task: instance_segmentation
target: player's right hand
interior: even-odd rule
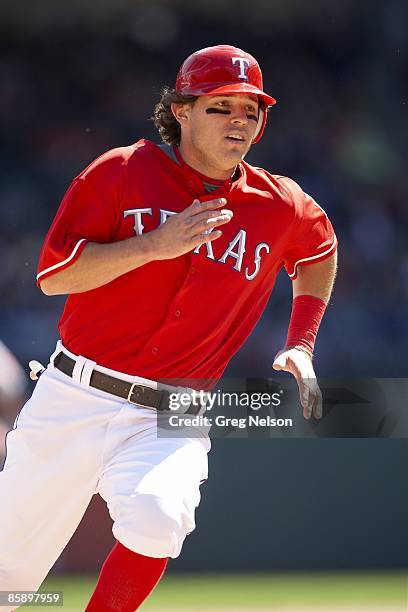
[[[149,245],[152,250],[152,259],[158,260],[175,258],[195,249],[198,245],[216,240],[223,234],[216,228],[229,222],[232,218],[233,212],[222,207],[226,204],[226,198],[218,198],[200,203],[197,199],[183,211],[175,215],[170,216],[160,227],[144,235],[145,239],[149,241]]]

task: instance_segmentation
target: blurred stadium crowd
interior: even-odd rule
[[[285,12],[283,3],[263,3],[257,0],[251,10],[227,11],[228,2],[220,2],[218,14],[212,1],[198,8],[182,2],[119,3],[128,8],[104,21],[77,18],[41,21],[37,14],[20,22],[9,25],[3,20],[0,42],[0,185],[1,219],[0,228],[1,290],[0,336],[23,363],[33,358],[46,360],[56,339],[56,324],[64,298],[46,298],[35,286],[36,265],[41,243],[66,188],[77,173],[101,152],[145,137],[159,142],[150,117],[162,85],[173,83],[180,61],[196,48],[225,42],[239,46],[257,56],[263,69],[266,90],[277,98],[264,138],[251,152],[247,161],[293,178],[327,210],[339,237],[339,275],[332,302],[325,319],[317,347],[316,368],[322,376],[405,376],[406,370],[408,273],[406,135],[408,100],[406,86],[408,41],[404,27],[404,3],[318,3],[319,11],[294,10]],[[283,342],[290,310],[290,281],[282,274],[270,305],[248,345],[238,355],[227,370],[230,375],[269,375],[272,358]]]

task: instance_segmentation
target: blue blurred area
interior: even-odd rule
[[[56,325],[64,299],[44,297],[35,285],[36,265],[42,241],[70,180],[101,152],[145,137],[159,141],[150,117],[162,84],[172,84],[181,61],[196,48],[226,42],[239,46],[254,54],[263,66],[265,89],[277,98],[263,140],[251,150],[248,160],[273,172],[291,176],[327,210],[339,238],[339,277],[317,344],[316,369],[322,376],[406,376],[408,269],[407,231],[408,221],[406,165],[408,42],[405,32],[406,3],[394,1],[386,3],[318,2],[307,10],[301,3],[266,3],[256,0],[250,5],[225,1],[218,3],[116,3],[97,3],[82,10],[77,2],[58,10],[53,3],[41,2],[29,15],[5,1],[0,22],[0,184],[1,222],[0,226],[1,290],[0,336],[23,362],[31,358],[47,360],[57,336]],[[291,287],[289,279],[282,273],[266,313],[248,343],[230,364],[227,375],[269,375],[273,357],[284,341],[290,310]]]

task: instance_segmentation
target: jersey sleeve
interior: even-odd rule
[[[38,287],[45,278],[70,266],[78,259],[87,242],[107,243],[113,241],[113,233],[117,224],[118,208],[118,203],[123,184],[119,165],[113,158],[103,159],[103,155],[75,178],[65,194],[52,224],[46,236],[40,255],[36,277]]]
[[[337,239],[332,225],[326,213],[316,202],[311,196],[302,191],[300,187],[296,185],[297,189],[294,196],[297,219],[297,224],[286,246],[284,257],[284,265],[288,275],[293,281],[297,276],[299,265],[306,265],[321,261],[330,256],[337,250]]]

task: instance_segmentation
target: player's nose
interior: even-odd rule
[[[246,110],[244,107],[234,107],[236,108],[232,109],[231,116],[231,122],[237,124],[237,123],[242,124],[244,125],[248,123],[248,118]]]

